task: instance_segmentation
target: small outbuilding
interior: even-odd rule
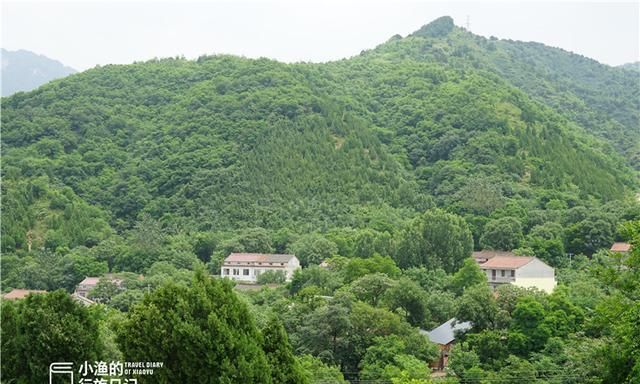
[[[427,336],[430,341],[438,345],[439,349],[439,355],[438,359],[431,363],[431,368],[437,370],[442,370],[447,367],[449,355],[458,333],[462,333],[467,331],[472,328],[471,322],[458,322],[454,317],[446,322],[435,328],[430,331],[420,330],[420,333]]]

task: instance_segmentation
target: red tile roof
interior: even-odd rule
[[[533,260],[533,257],[511,256],[495,256],[490,259],[484,263],[479,265],[481,269],[516,269],[521,267],[527,264]]]
[[[20,299],[24,298],[30,294],[47,293],[47,291],[45,290],[35,290],[17,289],[13,289],[13,290],[3,296],[4,299],[13,300]]]
[[[472,253],[472,257],[477,260],[480,259],[487,259],[487,260],[497,256],[501,256],[516,257],[513,253],[508,251],[490,250],[484,250],[480,251],[475,251]]]
[[[289,254],[271,254],[249,253],[231,253],[224,261],[225,263],[230,262],[264,262],[287,263],[290,259],[296,256]]]
[[[112,282],[118,285],[120,285],[121,284],[123,280],[115,277],[113,274],[107,274],[101,277],[85,277],[85,279],[80,282],[79,285],[84,285],[93,286],[97,285],[99,281],[103,278]],[[142,275],[140,275],[139,278],[140,280]]]
[[[97,285],[100,279],[100,277],[87,277],[78,284],[82,285]]]
[[[632,246],[631,244],[624,242],[616,242],[611,246],[610,250],[614,252],[628,252],[631,250]]]

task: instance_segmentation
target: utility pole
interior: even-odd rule
[[[470,17],[471,16],[467,15],[466,20],[466,27],[467,31],[470,31]]]

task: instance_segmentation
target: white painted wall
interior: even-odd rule
[[[529,263],[515,270],[515,277],[510,277],[511,270],[505,270],[505,277],[502,277],[500,269],[496,269],[496,278],[493,280],[491,268],[484,270],[487,276],[488,281],[491,286],[495,287],[501,284],[510,283],[514,285],[526,288],[534,287],[549,293],[551,293],[557,284],[555,277],[555,272],[553,268],[536,258],[533,258]]]
[[[551,294],[557,284],[554,278],[546,278],[518,278],[511,284],[525,288],[529,288],[534,287]]]
[[[241,265],[224,263],[221,269],[220,276],[232,279],[237,281],[256,282],[259,275],[260,274],[267,271],[283,271],[287,281],[290,281],[296,269],[300,269],[300,262],[296,257],[292,257],[286,265],[268,265],[268,263],[261,263],[264,265]],[[248,274],[245,274],[245,270],[248,270]],[[226,272],[228,269],[228,275]]]
[[[549,293],[551,293],[557,284],[555,277],[555,273],[554,269],[535,257],[532,261],[516,270],[516,276],[513,284],[519,286],[527,288],[530,287],[534,287]]]

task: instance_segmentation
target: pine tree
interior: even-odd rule
[[[271,371],[271,378],[273,383],[286,384],[294,384],[307,383],[307,381],[302,368],[294,355],[285,330],[282,324],[278,318],[274,316],[269,319],[265,329],[263,331],[263,349],[266,355]]]
[[[77,303],[63,289],[47,294],[32,294],[16,303],[2,302],[2,364],[3,382],[46,382],[50,364],[54,362],[73,362],[77,364],[86,361],[97,361],[104,347],[99,336],[98,321],[89,309]]]
[[[213,279],[198,270],[190,287],[169,283],[147,295],[141,304],[133,308],[118,331],[117,339],[126,361],[163,361],[165,366],[154,374],[154,381],[165,383],[270,383],[270,371],[265,354],[261,348],[261,337],[247,308],[234,294],[230,283]]]

